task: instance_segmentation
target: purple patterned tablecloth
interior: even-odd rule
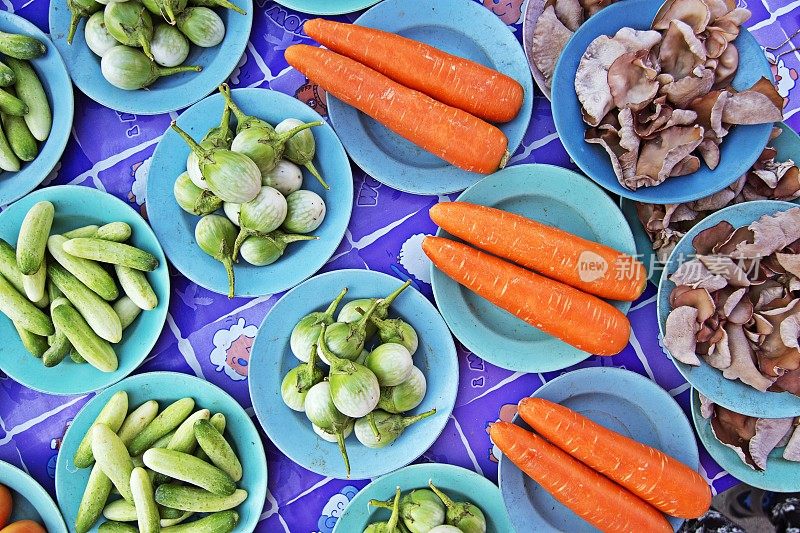
[[[249,352],[259,324],[280,295],[249,299],[228,299],[194,284],[172,269],[172,296],[166,326],[155,348],[138,372],[169,370],[194,374],[223,387],[253,415],[247,383]],[[76,91],[76,111],[72,137],[62,160],[43,186],[69,183],[102,189],[123,199],[145,216],[147,209],[159,209],[146,203],[145,192],[151,155],[162,134],[176,114],[140,117],[107,109]],[[323,271],[345,268],[370,268],[412,281],[418,289],[431,298],[429,264],[419,249],[422,237],[436,231],[426,212],[440,198],[407,194],[386,187],[353,166],[355,196],[353,215],[343,242]],[[451,463],[471,469],[497,481],[497,460],[487,434],[487,425],[498,419],[510,420],[518,400],[561,373],[525,374],[496,368],[459,346],[460,380],[457,404],[441,437],[418,461]],[[64,397],[48,396],[23,387],[0,373],[0,459],[24,468],[54,495],[54,469],[60,441],[72,419],[90,396]],[[335,480],[311,473],[284,457],[264,436],[269,472],[267,499],[257,531],[330,532],[347,503],[368,482]],[[292,94],[326,115],[325,96],[285,62],[283,52],[291,44],[311,42],[302,32],[302,24],[310,17],[262,0],[256,0],[253,29],[246,51],[229,81],[234,87],[264,87]],[[623,367],[657,381],[688,411],[690,387],[664,355],[658,341],[654,289],[652,284],[629,313],[633,329],[630,344],[621,354],[610,358],[592,357],[575,367],[602,366]],[[532,120],[521,146],[510,160],[510,165],[537,162],[574,168],[558,139],[547,99],[536,93]],[[748,25],[762,46],[778,45],[800,28],[800,0],[738,0],[754,13]],[[800,128],[800,89],[796,88],[800,59],[797,52],[782,56],[773,67],[781,94],[787,99],[785,111],[789,125]],[[4,9],[15,12],[47,31],[48,0],[2,0]],[[480,0],[521,39],[521,0]],[[701,450],[702,472],[719,492],[738,483]],[[336,20],[353,21],[358,13],[340,17]]]

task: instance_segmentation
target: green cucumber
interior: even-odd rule
[[[219,496],[200,488],[170,484],[162,484],[156,489],[155,498],[159,504],[185,511],[200,512],[206,513],[223,511],[235,508],[247,499],[248,492],[238,488],[231,496]]]
[[[97,262],[73,256],[64,251],[63,245],[68,239],[62,235],[51,235],[47,242],[47,249],[57,262],[85,285],[105,300],[112,301],[118,298],[119,292],[112,276]]]
[[[0,62],[0,87],[6,87],[12,85],[16,82],[16,77],[13,70],[9,66],[4,63]]]
[[[28,60],[37,58],[45,54],[47,50],[45,45],[37,39],[26,35],[0,32],[0,53],[13,58]]]
[[[29,108],[27,104],[7,90],[0,89],[0,112],[10,116],[23,117],[29,113]]]
[[[203,420],[208,420],[211,412],[207,409],[202,409],[195,412],[180,424],[165,448],[185,453],[193,453],[197,447],[197,442],[194,431],[194,425],[196,421]],[[155,480],[155,485],[160,485],[167,481],[167,477],[157,473]]]
[[[209,421],[214,428],[221,434],[224,435],[225,430],[226,426],[226,418],[224,414],[218,412],[211,417]],[[206,454],[199,446],[195,454],[199,458],[208,462],[210,457]]]
[[[144,468],[138,467],[133,469],[130,478],[130,485],[133,495],[138,526],[140,533],[159,533],[160,529],[160,518],[157,505],[154,499],[154,493],[150,478]]]
[[[117,343],[122,339],[122,327],[119,317],[110,305],[77,278],[58,263],[50,263],[48,267],[48,275],[53,282],[78,310],[86,321],[98,336],[110,342]]]
[[[28,107],[28,113],[24,115],[25,122],[34,138],[43,142],[48,138],[52,125],[52,115],[47,96],[40,80],[33,68],[28,62],[9,57],[6,60],[16,76],[15,88],[18,98]]]
[[[69,254],[106,263],[117,264],[144,271],[152,271],[158,267],[158,259],[150,253],[130,245],[94,238],[78,238],[69,240],[63,245],[65,251]]]
[[[124,222],[113,222],[100,227],[92,237],[99,239],[117,242],[123,242],[128,240],[133,232],[130,225]]]
[[[137,520],[136,508],[134,504],[124,499],[120,499],[108,503],[104,508],[102,512],[104,517],[108,520],[120,522],[132,522]]]
[[[183,522],[188,518],[195,514],[192,512],[182,512],[178,510],[167,508],[162,508],[162,518],[160,522],[161,528],[165,528],[171,526],[177,525]],[[170,511],[171,515],[173,510],[176,513],[174,518],[167,517],[165,511]]]
[[[23,275],[22,281],[25,295],[31,302],[35,302],[43,300],[45,297],[46,283],[46,265],[44,260],[38,270],[33,275]]]
[[[219,496],[229,496],[234,493],[237,487],[229,475],[220,469],[192,455],[172,450],[152,448],[143,453],[143,461],[148,468],[172,478],[192,484],[205,489]]]
[[[161,533],[230,533],[236,526],[240,516],[234,511],[224,511],[212,514],[198,520],[187,523],[162,528]]]
[[[78,311],[70,305],[61,305],[53,310],[53,319],[58,328],[62,330],[73,347],[87,362],[102,372],[114,372],[118,367],[118,359],[112,346],[104,339],[97,335]]]
[[[73,348],[70,352],[70,358],[74,363],[79,364],[84,364],[88,362],[79,354],[75,351],[73,346]]]
[[[129,401],[127,392],[123,391],[119,391],[112,396],[98,414],[92,425],[86,433],[80,443],[73,458],[73,462],[77,468],[86,468],[92,465],[94,458],[91,445],[92,433],[92,428],[97,425],[102,424],[107,426],[113,431],[119,430],[125,419],[128,409]]]
[[[48,344],[47,337],[34,334],[18,325],[14,322],[12,322],[25,349],[37,358],[42,358],[49,346]]]
[[[55,330],[51,319],[20,293],[17,290],[5,277],[0,275],[0,312],[8,316],[11,320],[24,329],[34,334],[46,337],[53,334]]]
[[[112,483],[99,466],[95,465],[92,469],[90,474],[81,500],[79,506],[74,525],[77,533],[84,533],[90,529],[102,514],[103,510],[112,488]]]
[[[114,311],[116,312],[120,320],[121,325],[124,330],[133,323],[140,313],[143,310],[138,306],[127,296],[124,296],[116,301],[113,306]]]
[[[0,275],[4,276],[14,287],[20,294],[25,294],[25,290],[22,275],[17,266],[16,251],[13,246],[0,238]],[[49,298],[44,298],[34,303],[37,307],[42,308],[46,307],[49,303]]]
[[[193,411],[196,402],[191,398],[183,398],[174,402],[167,407],[130,442],[128,448],[131,455],[140,455],[158,440],[179,426]]]
[[[22,161],[31,162],[38,156],[39,150],[37,142],[29,130],[23,117],[0,113],[4,131],[6,138],[15,156]]]
[[[16,172],[20,170],[21,166],[21,162],[12,148],[2,128],[0,128],[0,169],[11,172]]]
[[[117,434],[126,446],[157,416],[159,408],[158,402],[154,400],[148,400],[128,414],[118,429]]]
[[[107,521],[100,525],[98,529],[98,533],[139,533],[138,528],[130,524],[125,523],[121,522],[111,521]]]
[[[126,295],[139,307],[144,310],[153,310],[158,304],[158,299],[147,279],[146,274],[142,271],[119,265],[113,265],[119,282]]]
[[[52,367],[56,366],[62,362],[70,352],[72,346],[65,334],[60,330],[57,329],[54,335],[48,337],[48,348],[44,353],[42,357],[45,367]]]
[[[168,433],[154,442],[149,448],[166,448],[174,435],[176,431],[173,430]]]
[[[134,466],[130,456],[125,446],[113,430],[103,424],[97,424],[91,430],[91,441],[93,454],[97,463],[119,492],[128,502],[133,503],[133,497],[130,482],[131,476]]]
[[[242,466],[232,447],[219,431],[207,420],[198,420],[194,425],[194,433],[198,443],[210,459],[213,464],[228,474],[233,480],[238,482],[242,477]]]
[[[77,238],[82,237],[93,237],[97,232],[100,226],[94,225],[88,225],[81,227],[77,228],[64,233],[63,232],[63,236],[67,239]]]
[[[19,231],[16,253],[18,268],[23,275],[31,275],[36,273],[41,266],[44,259],[45,250],[55,213],[54,205],[48,201],[41,201],[31,207],[24,218]]]
[[[168,507],[162,506],[159,505],[159,512],[162,519],[176,519],[181,517],[186,513],[182,511]],[[167,525],[173,525],[172,523]]]

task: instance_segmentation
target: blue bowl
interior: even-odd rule
[[[225,435],[235,450],[242,464],[244,475],[238,486],[248,492],[247,499],[235,509],[239,515],[239,521],[232,533],[250,533],[254,530],[262,512],[266,496],[267,480],[267,463],[261,439],[251,419],[242,407],[222,389],[204,380],[185,374],[170,372],[153,372],[133,376],[103,391],[87,403],[74,419],[63,439],[56,464],[56,492],[59,505],[68,524],[73,524],[91,469],[77,469],[72,461],[79,444],[101,410],[113,394],[122,390],[128,392],[129,410],[151,399],[157,400],[161,409],[173,402],[184,397],[192,397],[196,403],[195,411],[206,407],[213,413],[220,412],[226,416]],[[102,517],[90,531],[95,533],[103,521]]]
[[[4,485],[11,490],[13,501],[13,509],[9,523],[21,520],[33,520],[43,525],[49,533],[67,533],[67,529],[58,508],[48,493],[30,476],[16,467],[0,460],[0,485]]]
[[[337,270],[311,278],[283,296],[265,317],[251,351],[249,377],[250,396],[258,419],[269,438],[283,453],[300,466],[324,476],[344,479],[346,475],[344,465],[336,444],[323,441],[313,431],[310,423],[304,413],[293,411],[283,403],[280,390],[283,378],[290,369],[300,364],[289,348],[290,334],[296,323],[308,313],[326,308],[344,286],[349,289],[343,303],[354,299],[386,296],[400,286],[402,281],[386,274],[367,270]],[[417,414],[436,408],[435,414],[407,428],[395,442],[381,450],[364,447],[353,435],[346,441],[351,467],[351,479],[373,478],[407,465],[422,455],[435,441],[443,430],[454,407],[458,386],[458,363],[454,343],[445,323],[432,304],[414,288],[408,287],[394,302],[389,311],[391,317],[401,317],[415,328],[419,337],[419,347],[414,356],[414,362],[427,378],[427,392],[422,403],[410,413]]]
[[[486,533],[511,533],[513,529],[499,490],[495,484],[476,472],[453,465],[437,463],[426,463],[408,466],[373,481],[356,494],[336,523],[332,533],[346,533],[362,531],[372,522],[388,520],[391,514],[390,510],[371,507],[367,504],[371,499],[390,500],[394,498],[396,487],[400,487],[404,495],[408,491],[421,488],[428,488],[429,481],[456,501],[469,501],[478,506],[486,516]]]
[[[90,224],[100,225],[115,221],[124,221],[133,228],[131,243],[155,255],[159,262],[158,268],[147,276],[158,298],[158,306],[152,310],[142,312],[135,322],[125,330],[122,342],[113,346],[120,361],[116,372],[104,373],[86,364],[76,364],[68,357],[56,367],[47,368],[24,348],[10,320],[0,313],[0,338],[5,339],[0,345],[0,369],[13,379],[32,389],[49,394],[68,395],[80,394],[105,388],[127,376],[140,365],[155,344],[165,323],[170,297],[170,283],[167,262],[155,235],[145,221],[127,204],[111,195],[92,188],[80,186],[59,186],[41,189],[18,201],[0,214],[0,237],[15,246],[20,225],[30,207],[39,201],[48,200],[54,204],[56,213],[51,233],[60,233]]]
[[[277,3],[294,10],[303,13],[318,15],[335,15],[349,13],[361,10],[371,6],[382,0],[276,0]]]
[[[670,395],[656,383],[638,374],[623,369],[607,367],[592,367],[569,372],[550,381],[535,391],[532,397],[542,398],[565,406],[609,429],[662,451],[692,468],[699,468],[698,448],[690,424],[680,407]],[[574,533],[598,531],[560,503],[504,456],[501,456],[499,464],[499,483],[505,503],[517,531],[567,531]],[[667,517],[675,530],[679,528],[684,520],[674,517]],[[529,430],[529,426],[515,414],[514,423]]]
[[[581,25],[563,50],[554,73],[552,95],[552,107],[555,124],[561,140],[570,156],[585,173],[604,188],[618,195],[640,201],[664,204],[692,201],[709,195],[729,185],[750,168],[766,145],[773,123],[734,126],[722,142],[720,164],[713,172],[704,165],[693,174],[681,177],[673,177],[654,187],[643,187],[631,192],[617,181],[607,154],[600,145],[585,143],[583,132],[588,128],[582,119],[581,108],[574,86],[575,76],[580,59],[590,43],[599,35],[613,35],[621,28],[626,26],[641,30],[648,29],[661,4],[651,0],[629,0],[606,7]],[[762,77],[774,80],[769,65],[757,41],[746,29],[742,28],[738,37],[734,42],[739,52],[740,64],[732,85],[737,90],[746,89]]]
[[[697,390],[693,389],[691,395],[691,410],[693,422],[701,442],[713,459],[726,471],[739,480],[753,487],[776,492],[800,492],[800,463],[783,459],[783,447],[774,449],[769,455],[766,470],[758,471],[745,464],[733,450],[719,442],[714,436],[710,421],[702,416],[700,410],[700,400]]]
[[[34,25],[20,16],[0,10],[0,31],[31,36],[43,42],[47,48],[47,52],[42,56],[30,62],[43,86],[52,112],[52,127],[48,139],[43,143],[39,143],[39,155],[32,161],[23,163],[19,172],[3,172],[0,176],[0,206],[5,206],[22,197],[44,181],[57,164],[63,153],[71,132],[74,110],[73,92],[69,74],[59,52],[47,36]]]
[[[604,191],[582,176],[566,169],[549,165],[534,164],[508,167],[482,180],[462,193],[457,200],[503,209],[565,230],[587,239],[598,242],[629,254],[636,254],[636,248],[626,221],[613,201]],[[573,365],[587,358],[589,354],[541,331],[465,288],[432,265],[431,276],[434,296],[442,314],[454,334],[469,350],[492,364],[511,370],[530,373],[559,370]],[[609,301],[623,313],[627,313],[631,303]],[[449,238],[454,238],[440,229],[436,235]]]
[[[233,0],[234,3],[246,11],[246,16],[221,7],[214,9],[223,21],[226,29],[225,37],[217,47],[203,48],[192,44],[185,65],[199,65],[203,68],[202,72],[188,72],[160,78],[145,90],[124,90],[111,85],[103,76],[100,69],[100,58],[89,49],[84,38],[85,18],[80,22],[71,45],[66,42],[70,19],[70,12],[63,1],[50,3],[49,21],[50,33],[66,62],[73,81],[80,90],[95,101],[114,110],[143,115],[161,114],[184,108],[198,101],[213,91],[231,74],[245,51],[252,25],[254,8],[252,0]],[[158,16],[152,15],[154,24],[162,19]]]
[[[305,169],[303,188],[313,190],[323,198],[328,209],[322,225],[313,233],[320,239],[291,244],[282,258],[272,265],[257,268],[241,260],[234,268],[236,277],[236,295],[251,297],[277,293],[293,287],[319,270],[335,252],[347,228],[353,203],[353,184],[350,164],[342,146],[331,127],[324,123],[312,129],[317,144],[314,164],[331,187],[327,192]],[[194,229],[199,218],[186,212],[178,206],[173,195],[174,180],[185,171],[189,148],[176,132],[169,128],[161,139],[153,155],[147,188],[147,197],[150,205],[160,207],[149,211],[150,222],[172,264],[193,282],[220,294],[228,294],[228,280],[223,266],[200,249],[194,238]],[[247,113],[276,124],[289,116],[307,122],[323,120],[316,112],[298,100],[282,93],[264,89],[238,89],[232,91],[233,100]],[[219,94],[215,94],[192,106],[179,117],[176,123],[198,141],[210,128],[218,126],[225,99]]]
[[[507,75],[518,81],[524,89],[524,100],[522,108],[513,120],[498,126],[508,138],[508,152],[513,153],[520,144],[530,122],[533,99],[533,85],[527,61],[518,41],[506,25],[492,12],[480,5],[468,0],[428,0],[415,2],[412,9],[406,0],[385,0],[356,19],[355,24],[400,34],[405,37],[421,41],[455,55],[478,62]],[[482,179],[484,175],[459,169],[402,138],[363,113],[328,94],[328,108],[332,122],[352,159],[365,171],[379,181],[395,189],[416,194],[439,195],[460,191]]]
[[[670,357],[677,368],[688,382],[701,393],[716,403],[738,413],[751,416],[769,418],[793,417],[800,414],[800,397],[787,392],[762,392],[737,380],[724,379],[722,372],[708,364],[701,358],[701,366],[690,366]],[[693,228],[680,240],[668,259],[661,276],[657,296],[659,328],[661,340],[664,334],[666,319],[671,310],[668,297],[675,285],[668,277],[675,272],[684,259],[692,257],[695,253],[692,243],[693,238],[700,232],[724,220],[736,227],[748,225],[764,215],[770,214],[796,207],[793,203],[779,201],[761,200],[729,206],[709,216]]]

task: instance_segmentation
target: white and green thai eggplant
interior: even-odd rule
[[[265,174],[262,174],[262,185],[270,186],[281,192],[284,196],[288,196],[292,193],[301,189],[303,181],[303,177],[301,169],[292,162],[282,159],[277,164],[272,170]]]
[[[323,380],[326,374],[315,364],[318,358],[316,344],[311,347],[308,362],[304,362],[293,368],[283,377],[281,388],[281,393],[284,403],[290,408],[296,411],[303,412],[305,409],[305,402],[308,391],[315,385]]]
[[[233,3],[229,0],[192,0],[188,3],[193,6],[201,6],[210,8],[219,7],[232,10],[242,15],[246,15],[246,11]]]
[[[243,259],[254,266],[265,266],[273,263],[281,257],[290,243],[302,241],[315,240],[319,238],[315,236],[290,234],[277,230],[265,235],[255,235],[250,237],[243,242],[239,251]]]
[[[334,315],[339,304],[347,293],[348,289],[344,287],[332,302],[328,306],[325,310],[311,312],[299,320],[292,330],[290,337],[290,347],[293,354],[301,361],[307,362],[309,358],[310,348],[317,345],[318,338],[322,330],[322,326],[334,323]]]
[[[394,498],[390,507],[392,510],[389,520],[384,522],[375,522],[370,524],[364,529],[363,533],[401,533],[400,514],[400,510],[401,490],[399,486],[396,489]],[[369,505],[375,506],[378,502],[382,504],[381,500],[370,500]],[[384,505],[377,505],[382,507]]]
[[[130,0],[125,2],[113,2],[107,5],[104,10],[104,19],[108,32],[123,45],[134,47],[141,47],[148,58],[152,60],[153,56],[150,47],[150,42],[153,36],[153,23],[150,14],[143,4],[137,0]]]
[[[219,92],[223,95],[227,106],[234,115],[237,121],[236,134],[240,133],[244,130],[253,127],[264,128],[268,130],[274,131],[274,127],[267,122],[253,115],[248,115],[233,101],[230,88],[227,84],[223,83],[219,88]]]
[[[374,313],[370,319],[377,329],[378,336],[382,343],[397,343],[402,345],[413,355],[418,348],[419,344],[418,336],[415,330],[410,324],[399,318],[388,319],[383,319],[376,317]]]
[[[180,65],[187,59],[190,49],[189,43],[185,36],[175,27],[165,23],[158,23],[154,29],[152,39],[150,43],[154,61],[158,64],[164,67],[175,67]]]
[[[325,189],[330,188],[314,165],[313,160],[316,150],[316,145],[313,132],[308,129],[293,136],[286,142],[283,157],[295,164],[306,167]],[[303,122],[295,118],[287,118],[274,127],[277,133],[281,133],[289,131]]]
[[[378,346],[367,356],[364,365],[372,371],[376,376],[381,387],[397,386],[404,382],[410,375],[414,364],[410,353],[406,347],[397,343],[386,343]]]
[[[360,320],[363,314],[363,310],[368,309],[378,298],[363,298],[350,301],[343,306],[337,317],[337,322],[354,322]],[[412,283],[409,279],[397,289],[390,294],[383,298],[375,310],[372,316],[380,319],[384,319],[388,318],[388,312],[389,308],[396,298]],[[368,337],[372,337],[378,329],[371,320],[367,327],[367,333]]]
[[[287,203],[287,212],[282,225],[283,229],[291,233],[309,233],[315,231],[322,223],[326,214],[326,206],[324,200],[316,193],[309,190],[298,190],[288,195],[286,199]]]
[[[420,405],[427,391],[427,384],[425,376],[418,367],[413,366],[407,378],[400,385],[385,387],[381,387],[378,408],[391,413],[398,414],[410,411]]]
[[[371,448],[383,448],[395,441],[407,427],[437,413],[435,408],[420,414],[411,416],[389,413],[379,409],[370,412],[356,420],[354,431],[358,440],[365,446]]]
[[[327,381],[323,381],[313,386],[307,393],[304,406],[306,416],[313,425],[328,434],[335,435],[345,466],[346,474],[349,479],[350,465],[345,443],[345,432],[348,426],[352,427],[352,419],[339,411],[333,402],[331,384]]]
[[[199,66],[160,67],[139,50],[127,46],[119,45],[108,50],[101,59],[101,71],[105,79],[114,86],[125,90],[134,90],[147,87],[155,82],[158,78],[184,72],[199,72],[203,68]]]
[[[233,299],[235,290],[235,278],[233,267],[232,251],[236,236],[236,229],[227,218],[219,215],[209,214],[200,219],[195,228],[195,240],[204,252],[223,264],[227,273],[229,286],[228,297]]]
[[[84,30],[84,37],[87,45],[93,53],[100,57],[102,57],[112,48],[120,44],[109,32],[106,26],[103,11],[98,11],[91,15],[87,21]]]
[[[93,0],[67,0],[66,4],[71,14],[69,27],[66,40],[68,44],[71,44],[78,25],[82,18],[90,17],[103,9],[103,5]]]
[[[377,309],[380,301],[376,299],[366,312],[358,321],[346,323],[342,322],[334,322],[327,327],[325,338],[325,344],[318,344],[322,361],[328,364],[327,353],[331,352],[337,357],[353,361],[359,357],[364,347],[368,337],[367,328],[371,314]]]
[[[434,528],[445,523],[445,507],[439,497],[432,491],[428,489],[416,489],[402,496],[399,506],[399,513],[403,524],[410,533],[427,533]],[[371,500],[369,504],[375,507],[393,509],[394,499],[385,501]]]
[[[230,115],[231,111],[227,105],[223,109],[222,115],[218,126],[209,130],[204,136],[200,142],[200,146],[207,149],[218,148],[230,149],[233,136],[233,132],[230,127]],[[202,189],[210,189],[203,176],[199,164],[199,157],[194,151],[190,151],[187,161],[187,171],[191,179],[196,186]],[[221,93],[228,85],[224,84],[219,89]],[[235,220],[231,220],[238,225],[238,214]]]
[[[189,213],[200,216],[210,214],[218,210],[223,204],[222,200],[217,197],[209,190],[201,189],[194,184],[189,176],[188,172],[183,172],[176,180],[173,188],[173,192],[177,202],[180,207]]]
[[[236,240],[233,252],[234,261],[238,257],[239,249],[244,241],[249,237],[255,235],[265,235],[279,228],[285,219],[287,212],[287,199],[279,192],[270,186],[261,186],[259,191],[255,198],[240,205],[239,212],[239,233]]]
[[[455,501],[436,487],[429,480],[429,487],[442,501],[446,507],[446,524],[456,527],[464,533],[486,533],[486,519],[484,514],[479,507],[470,502],[461,502]]]
[[[223,39],[225,35],[225,28],[224,23],[217,13],[206,7],[189,7],[177,15],[176,22],[177,27],[190,41],[196,45],[204,48],[217,46]]]
[[[163,17],[163,19],[171,25],[176,24],[176,15],[186,9],[187,5],[187,0],[141,0],[150,13]]]
[[[231,146],[232,150],[245,154],[257,164],[262,174],[262,178],[274,169],[283,156],[286,144],[293,136],[309,128],[321,125],[321,121],[302,123],[294,128],[279,134],[271,127],[265,127],[261,125],[253,125],[237,133]]]

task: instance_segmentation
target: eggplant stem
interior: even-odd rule
[[[211,208],[218,204],[214,201],[219,199],[209,190],[204,190],[197,199],[194,204],[193,209],[194,214],[198,215],[207,214]]]
[[[180,73],[187,72],[198,72],[202,71],[202,66],[196,65],[192,65],[188,66],[180,65],[182,66],[170,67],[160,67],[158,70],[158,75],[161,77],[168,76]]]
[[[139,43],[141,46],[145,55],[152,61],[155,59],[152,53],[150,43],[148,39],[144,35],[140,35],[139,39]]]
[[[82,16],[74,11],[72,11],[69,28],[68,34],[66,39],[68,44],[71,44],[77,29],[79,23]]]
[[[367,419],[371,429],[377,441],[381,441],[381,435],[376,423],[374,415],[374,410],[367,415]]]
[[[288,244],[293,242],[302,241],[318,240],[320,238],[317,236],[313,236],[298,234],[282,234],[279,238],[284,244]]]
[[[407,427],[436,413],[436,407],[426,412],[416,415],[402,418],[403,427]]]
[[[311,348],[311,352],[308,359],[307,364],[309,371],[313,371],[314,366],[315,368],[316,361],[318,357],[317,348],[317,344],[312,344]]]
[[[318,126],[322,125],[322,121],[315,121],[312,122],[301,124],[291,129],[281,133],[274,134],[270,141],[284,143],[289,139],[298,133],[307,129]]]
[[[251,236],[257,233],[250,229],[242,227],[239,232],[235,241],[232,253],[232,260],[235,261],[237,260],[240,249],[245,240]]]
[[[375,300],[366,311],[362,315],[360,319],[356,323],[356,325],[361,328],[366,328],[366,325],[372,315],[380,304],[381,300]]]
[[[253,117],[245,114],[232,99],[231,91],[228,83],[224,83],[219,86],[219,91],[225,99],[227,107],[232,111],[239,124],[243,124]],[[237,131],[240,131],[238,127],[237,125]]]
[[[235,11],[240,14],[245,15],[247,14],[245,10],[234,4],[228,0],[213,0],[213,3],[218,6]]]
[[[221,261],[225,268],[228,279],[229,289],[228,294],[228,298],[230,299],[234,298],[235,281],[235,277],[232,260],[231,258],[225,258]]]
[[[346,472],[346,478],[349,479],[350,477],[350,464],[348,456],[344,439],[343,430],[339,429],[336,433],[338,446],[341,454],[344,460]]]
[[[385,501],[373,499],[368,502],[369,506],[380,508],[393,509],[393,500]]]
[[[324,189],[329,190],[330,188],[314,165],[312,161],[307,161],[304,165],[307,170],[315,177]]]
[[[176,19],[173,7],[169,0],[164,0],[164,10],[166,15],[165,18],[167,22],[171,25],[176,25]]]
[[[397,526],[399,519],[399,506],[401,491],[399,485],[396,489],[395,495],[392,507],[392,513],[390,519],[387,524],[387,531],[394,532]]]
[[[399,295],[411,284],[411,280],[407,280],[406,282],[402,284],[399,288],[394,291],[381,300],[381,305],[387,309]]]
[[[432,480],[429,480],[429,486],[432,491],[441,499],[445,506],[449,509],[453,507],[455,503],[451,498],[433,485]]]
[[[208,156],[208,151],[201,146],[186,132],[178,126],[174,120],[171,123],[171,128],[179,134],[187,144],[191,150],[204,158]]]
[[[336,309],[348,291],[348,287],[344,287],[337,296],[329,305],[324,314],[330,316],[334,314]]]

